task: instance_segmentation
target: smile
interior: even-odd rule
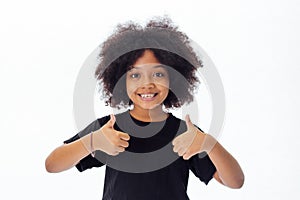
[[[138,94],[141,98],[143,100],[147,100],[145,101],[149,100],[147,101],[152,100],[153,100],[158,93],[150,93],[148,94]]]

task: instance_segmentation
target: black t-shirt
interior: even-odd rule
[[[196,177],[206,184],[211,180],[216,169],[208,155],[204,153],[202,156],[195,155],[188,160],[184,160],[183,158],[178,156],[170,149],[170,155],[177,156],[172,162],[162,167],[160,166],[155,171],[151,170],[141,173],[129,172],[125,170],[120,170],[111,165],[107,164],[109,160],[117,158],[96,150],[96,157],[89,155],[81,160],[75,167],[81,172],[92,167],[100,167],[106,164],[106,169],[103,196],[103,200],[165,200],[169,199],[176,200],[184,200],[189,199],[187,193],[187,188],[190,169]],[[133,118],[128,111],[121,114],[116,115],[116,122],[114,126],[116,130],[125,132],[130,135],[129,145],[126,149],[126,152],[141,153],[146,153],[158,150],[171,144],[172,140],[178,135],[186,131],[186,127],[185,122],[177,118],[170,113],[168,118],[164,121],[160,122],[143,122]],[[87,127],[71,138],[63,143],[69,143],[74,141],[85,135],[89,134],[93,131],[97,130],[111,119],[108,115],[91,123]],[[140,166],[134,160],[129,162],[134,166]],[[146,130],[155,130],[153,134]]]

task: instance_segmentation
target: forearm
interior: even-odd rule
[[[68,144],[65,144],[55,149],[47,158],[45,162],[45,166],[47,171],[53,173],[64,171],[76,165],[81,159],[85,157],[90,153],[84,145],[82,141],[81,140],[85,138],[80,139]]]
[[[214,144],[214,146],[209,150],[211,151],[207,151],[209,156],[211,160],[214,164],[217,170],[218,175],[221,180],[223,184],[231,188],[241,188],[244,182],[244,175],[242,170],[240,166],[234,157],[218,142],[211,136],[210,135],[206,135],[206,140],[208,144]]]

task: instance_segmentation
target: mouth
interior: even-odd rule
[[[137,95],[141,97],[140,98],[144,101],[150,101],[154,99],[157,95],[159,93],[142,93],[144,94],[139,94]]]

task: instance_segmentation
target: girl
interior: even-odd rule
[[[100,55],[101,61],[95,72],[97,78],[103,86],[103,94],[108,105],[118,108],[122,107],[129,108],[126,112],[120,114],[107,116],[97,119],[73,137],[65,141],[63,145],[55,149],[46,160],[46,168],[48,172],[60,172],[75,166],[80,172],[93,167],[100,167],[106,164],[106,169],[103,199],[132,200],[176,199],[180,200],[189,199],[186,193],[189,173],[190,169],[205,185],[213,178],[222,184],[231,188],[240,188],[244,181],[244,175],[237,161],[211,136],[192,124],[187,115],[185,121],[178,119],[165,109],[177,108],[193,100],[193,92],[199,82],[195,74],[198,67],[203,67],[190,45],[187,36],[172,25],[168,18],[157,20],[152,20],[144,27],[131,23],[124,25],[119,25],[115,33],[104,42]],[[159,152],[170,144],[173,148],[165,151],[167,156],[153,159],[148,157],[153,152]],[[131,159],[123,155],[142,154],[142,159]],[[119,162],[115,162],[116,158],[120,158]],[[177,53],[173,53],[175,48]]]

